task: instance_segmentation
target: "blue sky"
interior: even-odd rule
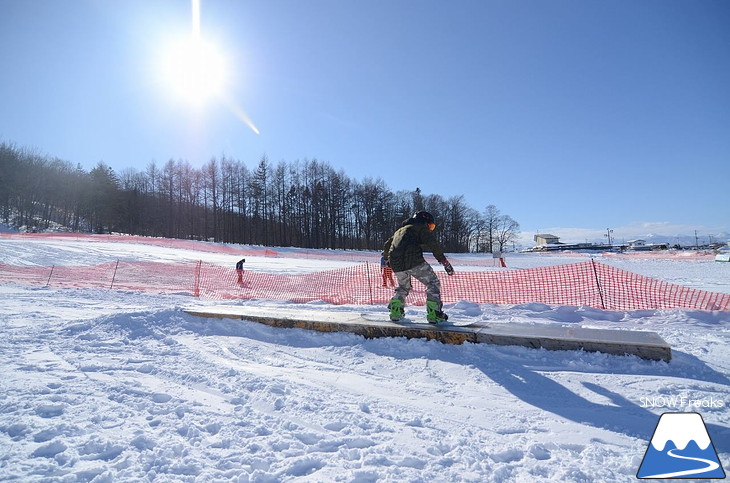
[[[224,91],[227,103],[215,97],[198,106],[186,102],[160,73],[170,41],[191,34],[190,0],[0,0],[0,139],[91,168],[101,159],[118,171],[131,167],[143,170],[151,160],[186,159],[195,167],[224,154],[254,167],[264,154],[273,162],[317,158],[357,179],[382,177],[393,190],[420,188],[447,197],[464,195],[468,204],[481,211],[490,203],[519,222],[527,240],[536,232],[552,232],[565,241],[598,240],[609,226],[618,241],[656,233],[665,235],[730,233],[730,2],[719,0],[457,0],[452,2],[429,0],[200,0],[200,32],[226,59],[228,81]],[[244,112],[261,133],[257,135],[236,113]]]

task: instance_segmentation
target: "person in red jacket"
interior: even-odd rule
[[[393,277],[393,271],[389,265],[387,264],[384,256],[381,256],[381,260],[380,263],[381,267],[382,283],[382,287],[389,287],[387,286],[395,287],[396,283]]]
[[[425,260],[423,256],[423,248],[432,252],[437,261],[443,265],[448,275],[454,275],[454,269],[446,258],[440,245],[433,232],[435,225],[434,217],[427,211],[419,211],[409,219],[404,221],[402,225],[386,242],[384,246],[383,254],[388,264],[395,273],[398,284],[388,306],[390,310],[390,319],[394,321],[402,319],[405,313],[404,308],[406,298],[412,288],[411,277],[414,277],[426,286],[426,294],[427,322],[432,323],[444,322],[449,318],[442,310],[440,287],[440,281],[429,264]]]

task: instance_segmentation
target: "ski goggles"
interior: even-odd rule
[[[432,222],[428,222],[427,225],[430,231],[434,231],[436,224]]]

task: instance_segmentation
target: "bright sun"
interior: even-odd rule
[[[165,82],[175,96],[193,105],[202,105],[212,98],[222,95],[224,91],[227,78],[227,67],[223,55],[211,44],[207,43],[197,36],[193,36],[186,40],[176,42],[169,47],[164,59],[162,69]]]
[[[212,100],[216,100],[227,106],[234,114],[256,134],[261,133],[242,108],[227,95],[229,71],[226,58],[216,46],[203,40],[200,27],[200,0],[191,0],[192,12],[192,33],[184,38],[158,44],[160,48],[158,60],[159,72],[164,88],[176,98],[188,104],[199,108],[207,104]]]

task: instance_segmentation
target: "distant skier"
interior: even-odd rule
[[[241,259],[236,263],[237,279],[238,284],[243,285],[243,274],[244,273],[243,266],[244,262],[245,264],[245,259]]]
[[[384,256],[381,256],[381,262],[380,260],[382,279],[382,287],[395,287],[395,281],[393,278],[393,270],[388,264]]]
[[[404,306],[406,298],[412,288],[411,275],[426,286],[426,298],[427,320],[430,324],[445,321],[449,318],[442,310],[440,291],[440,281],[429,264],[425,260],[423,256],[423,248],[431,251],[438,262],[442,264],[448,275],[454,275],[454,269],[446,258],[440,245],[433,232],[435,225],[434,217],[428,212],[421,211],[414,214],[411,218],[404,221],[402,225],[386,242],[384,246],[383,255],[391,268],[395,273],[398,284],[395,293],[388,306],[390,310],[390,320],[397,321],[404,317]]]

